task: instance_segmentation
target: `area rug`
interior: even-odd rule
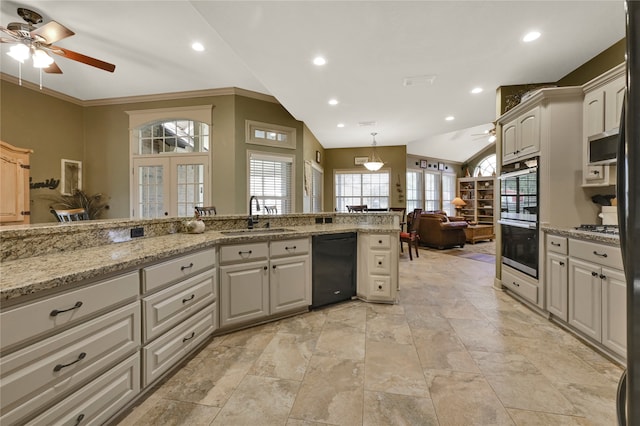
[[[495,263],[495,255],[496,251],[495,241],[488,241],[484,242],[479,242],[475,244],[465,244],[463,248],[457,247],[449,249],[445,249],[441,250],[427,247],[420,247],[420,249],[431,251],[436,251],[444,254],[461,257],[487,263]]]

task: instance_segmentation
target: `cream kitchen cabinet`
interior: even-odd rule
[[[191,253],[146,267],[142,269],[143,285],[142,310],[144,320],[142,358],[142,386],[147,387],[158,379],[214,333],[218,326],[216,249],[212,248]]]
[[[300,239],[280,241],[271,241],[270,246],[270,314],[274,314],[300,308],[304,309],[311,305],[311,289],[310,244],[309,237]]]
[[[267,317],[290,311],[307,309],[310,304],[311,284],[309,252],[311,247],[308,238],[283,240],[224,246],[220,249],[220,301],[221,327],[231,327],[257,322]]]
[[[620,248],[591,242],[569,239],[569,310],[568,323],[582,333],[622,357],[626,355],[626,283],[623,270]]]
[[[625,74],[625,67],[623,63],[584,85],[583,120],[583,186],[606,186],[615,185],[616,178],[615,173],[615,166],[609,165],[589,165],[589,146],[588,141],[589,137],[607,131],[611,131],[619,127],[624,97],[626,91]]]
[[[399,236],[392,234],[376,234],[358,233],[358,275],[357,293],[358,297],[364,300],[374,302],[397,303],[398,276],[399,272],[398,255]]]
[[[568,320],[568,247],[567,238],[553,235],[546,234],[546,307],[549,312],[565,322]]]
[[[509,163],[521,158],[529,157],[536,153],[540,150],[540,107],[536,106],[503,125],[502,130],[502,160],[503,164]]]
[[[29,168],[30,170],[29,155],[34,152],[30,149],[15,147],[5,142],[0,141],[0,192],[2,195],[0,198],[0,225],[30,224],[30,204],[29,195],[30,191],[29,180]]]

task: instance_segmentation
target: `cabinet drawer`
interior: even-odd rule
[[[391,234],[372,234],[369,236],[370,244],[370,248],[380,248],[387,249],[391,248]]]
[[[623,265],[621,251],[619,247],[609,246],[585,241],[570,239],[569,242],[569,255],[602,265],[618,269],[623,269]]]
[[[140,392],[140,355],[136,353],[85,386],[28,423],[26,425],[46,425],[60,424],[75,425],[102,424],[115,414]]]
[[[390,275],[391,251],[373,250],[368,252],[369,264],[369,273],[377,274]]]
[[[166,285],[177,280],[185,278],[196,273],[201,272],[214,266],[215,264],[215,249],[208,249],[163,262],[143,269],[143,292],[148,292]]]
[[[215,329],[217,324],[217,317],[216,304],[214,303],[205,308],[143,348],[143,387],[148,385],[158,378],[165,372],[179,361],[199,344],[211,335]]]
[[[370,289],[369,294],[369,300],[383,300],[388,301],[391,297],[391,279],[389,276],[371,275],[369,277],[369,285]]]
[[[308,238],[304,238],[300,239],[296,239],[280,241],[271,241],[270,252],[271,257],[275,257],[290,256],[304,254],[309,253],[310,244]]]
[[[504,268],[502,268],[502,281],[503,285],[528,300],[536,304],[538,303],[538,286],[527,281],[508,271]]]
[[[261,242],[259,243],[254,243],[234,245],[224,246],[220,247],[220,263],[233,263],[260,260],[267,259],[269,253],[268,244],[267,242]]]
[[[48,331],[52,331],[87,318],[104,309],[137,297],[139,293],[139,279],[138,270],[88,286],[40,301],[21,306],[1,313],[0,318],[0,324],[2,324],[2,333],[0,333],[0,345],[4,351],[14,344],[22,342]]]
[[[214,301],[216,297],[216,270],[212,269],[206,272],[169,287],[143,299],[143,315],[145,322],[143,333],[145,342],[158,336],[206,305]]]
[[[553,235],[546,234],[546,248],[548,252],[553,252],[561,254],[567,254],[568,250],[567,238]]]
[[[70,391],[92,377],[99,371],[106,369],[117,361],[137,350],[140,342],[140,305],[136,302],[65,331],[1,358],[0,363],[0,397],[2,401],[3,411],[0,420],[0,424],[13,424],[30,413],[44,406],[57,397]]]

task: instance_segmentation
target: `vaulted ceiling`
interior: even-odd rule
[[[408,153],[454,161],[464,161],[489,144],[485,137],[471,136],[491,127],[495,114],[495,89],[502,85],[556,81],[624,37],[623,1],[274,1],[77,1],[37,0],[20,2],[5,0],[1,6],[0,24],[6,27],[9,22],[23,22],[15,10],[24,6],[42,13],[44,24],[53,19],[77,33],[54,44],[115,64],[114,74],[56,56],[56,61],[64,74],[43,74],[43,86],[82,100],[89,100],[229,87],[237,87],[274,96],[296,119],[304,121],[325,148],[370,146],[372,132],[377,132],[378,145],[407,145]],[[1,57],[2,73],[18,76],[18,64],[5,55],[10,44],[3,43]],[[22,66],[22,79],[37,83],[40,77],[28,62]],[[522,36],[533,29],[543,34],[536,42],[523,43]],[[318,54],[326,58],[327,64],[318,67],[311,62]],[[196,40],[206,49],[199,53],[190,48]],[[469,93],[474,87],[484,88],[480,94]],[[337,105],[328,105],[329,99],[337,99]]]

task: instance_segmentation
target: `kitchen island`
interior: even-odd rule
[[[393,213],[372,213],[354,214],[324,213],[313,214],[261,216],[256,229],[246,230],[247,216],[219,216],[205,219],[207,232],[199,234],[185,233],[185,219],[91,221],[66,224],[49,224],[0,228],[2,247],[0,306],[2,384],[0,388],[2,411],[0,422],[8,424],[22,423],[47,424],[67,421],[104,423],[132,404],[215,335],[307,311],[311,302],[311,236],[355,231],[358,237],[357,297],[366,301],[394,303],[398,282],[399,216]]]

